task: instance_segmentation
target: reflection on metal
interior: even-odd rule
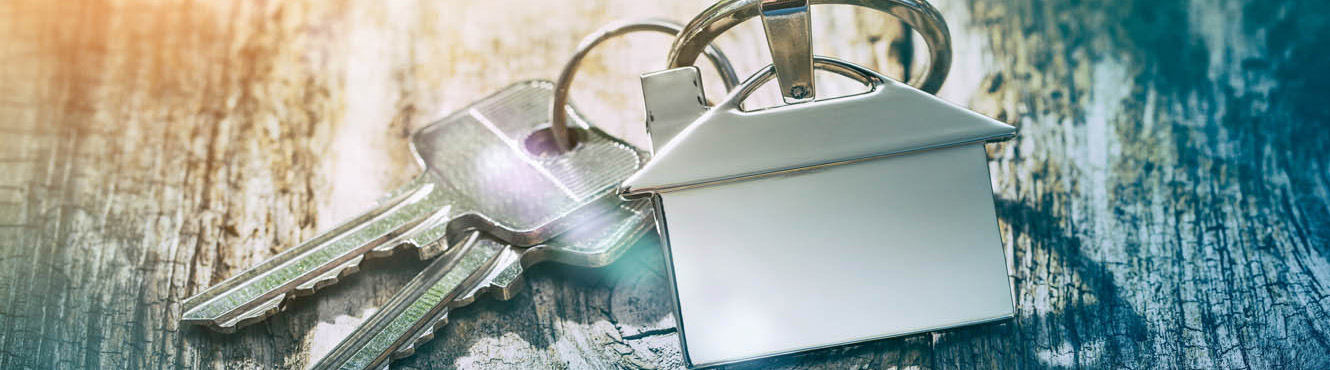
[[[934,93],[941,87],[951,64],[951,41],[949,32],[941,13],[927,2],[916,0],[810,0],[810,5],[827,4],[839,4],[860,6],[887,13],[903,21],[919,34],[928,46],[930,64],[926,72],[911,79],[909,84],[927,92]],[[722,0],[695,16],[675,40],[670,51],[668,69],[693,65],[705,45],[709,45],[719,35],[744,21],[760,15],[761,0]]]
[[[651,163],[624,183],[623,194],[629,197],[651,196],[657,211],[657,226],[665,247],[676,300],[676,313],[687,366],[707,366],[1007,318],[1014,312],[990,186],[984,142],[1012,137],[1016,128],[969,111],[853,64],[818,56],[816,65],[857,76],[871,87],[866,93],[754,111],[742,111],[739,103],[776,73],[770,66],[658,148]]]
[[[412,148],[426,171],[376,208],[185,300],[182,321],[226,331],[263,319],[279,310],[283,301],[294,295],[309,294],[356,270],[364,256],[390,254],[400,246],[416,247],[424,259],[445,251],[449,237],[455,240],[474,228],[518,246],[532,246],[614,210],[623,202],[614,193],[623,179],[641,167],[644,153],[588,125],[574,114],[576,126],[585,138],[576,150],[549,156],[531,154],[529,139],[545,131],[552,94],[551,82],[534,81],[516,84],[424,128],[412,135]]]
[[[488,294],[499,299],[508,299],[514,296],[526,266],[546,261],[551,261],[588,267],[602,267],[616,260],[649,230],[650,204],[641,201],[628,203],[603,217],[583,223],[544,244],[527,248],[509,245],[483,237],[479,232],[472,232],[456,247],[429,265],[312,368],[317,369],[376,369],[384,367],[393,359],[412,355],[419,344],[434,338],[437,329],[447,323],[448,311],[468,305],[481,295]]]
[[[813,62],[811,44],[811,24],[808,0],[762,0],[760,4],[760,13],[762,20],[782,96],[785,102],[790,104],[811,101],[815,96],[815,88],[813,76]]]

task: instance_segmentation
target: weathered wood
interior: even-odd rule
[[[424,264],[406,255],[368,262],[361,272],[263,323],[228,336],[178,324],[180,300],[360,210],[415,172],[405,147],[407,133],[436,117],[517,80],[553,77],[579,38],[609,19],[658,15],[684,20],[707,2],[458,2],[402,1],[158,2],[131,0],[62,2],[0,1],[0,222],[0,368],[235,368],[302,367],[327,350]],[[1165,368],[1327,368],[1330,359],[1330,133],[1330,74],[1330,5],[1316,1],[976,1],[938,0],[956,39],[956,64],[941,96],[1020,126],[1018,139],[990,147],[992,172],[1020,315],[1012,321],[838,348],[742,365],[746,368],[993,368],[1066,367]],[[544,266],[533,269],[519,297],[507,302],[483,301],[456,312],[438,337],[396,365],[411,368],[676,368],[681,365],[661,256],[649,240],[609,268],[594,270]],[[636,74],[661,62],[668,38],[638,35],[595,53],[579,76],[573,100],[612,133],[643,143]],[[870,12],[816,7],[816,51],[900,74],[906,70],[899,27]],[[744,73],[754,71],[767,59],[760,26],[751,21],[720,40]],[[816,292],[792,292],[799,298],[816,299]]]

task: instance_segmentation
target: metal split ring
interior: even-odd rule
[[[551,111],[551,131],[557,146],[562,151],[571,150],[576,144],[576,139],[568,130],[566,106],[568,102],[568,93],[573,79],[583,58],[597,45],[611,38],[632,32],[653,31],[677,36],[683,31],[683,27],[673,21],[652,18],[632,21],[619,21],[608,24],[589,35],[580,42],[572,56],[564,66],[554,86],[554,94]],[[727,90],[731,89],[739,83],[739,79],[729,60],[723,53],[708,43],[697,50],[708,58],[720,75]],[[693,60],[698,56],[694,53]]]
[[[809,5],[834,4],[853,5],[877,10],[891,15],[903,21],[922,36],[929,49],[930,61],[929,69],[923,74],[911,79],[908,84],[928,93],[936,93],[945,79],[951,63],[951,41],[948,29],[943,18],[938,10],[923,0],[810,0]],[[763,0],[723,0],[705,10],[689,22],[673,43],[669,57],[669,68],[676,68],[693,64],[706,45],[710,45],[717,36],[744,21],[762,14]],[[777,60],[777,68],[787,61]]]

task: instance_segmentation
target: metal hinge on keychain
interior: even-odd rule
[[[708,366],[1010,318],[1015,310],[997,224],[984,143],[1012,137],[1016,129],[929,95],[940,87],[950,63],[947,29],[936,9],[919,0],[833,0],[819,3],[845,3],[877,9],[900,18],[923,35],[933,58],[930,72],[911,82],[925,91],[896,82],[861,66],[809,54],[807,0],[728,0],[716,4],[692,20],[673,45],[670,70],[647,74],[642,79],[655,158],[626,181],[620,193],[628,197],[651,197],[667,260],[685,363],[688,367]],[[713,109],[698,104],[697,69],[689,66],[703,46],[731,26],[761,13],[775,63],[744,82]],[[813,66],[861,81],[871,88],[866,93],[813,101],[812,70]],[[742,100],[775,75],[779,77],[787,106],[751,111],[741,110]]]

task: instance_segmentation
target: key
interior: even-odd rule
[[[613,213],[580,225],[544,244],[532,247],[522,247],[503,243],[473,231],[461,244],[433,262],[314,366],[313,369],[385,369],[391,360],[411,355],[418,344],[433,338],[434,330],[447,323],[448,311],[473,303],[477,296],[487,294],[503,301],[512,297],[526,267],[546,260],[587,267],[601,267],[615,260],[650,229],[650,202],[637,201],[623,205]]]
[[[445,323],[450,310],[470,304],[483,292],[504,300],[511,298],[525,268],[533,264],[549,260],[588,267],[601,267],[616,259],[647,231],[654,220],[647,201],[624,201],[616,212],[585,220],[576,227],[543,245],[532,247],[505,244],[477,232],[423,271],[315,365],[315,369],[385,369],[392,359],[411,355],[419,343],[433,338],[434,330]],[[584,39],[562,72],[555,89],[555,107],[565,103],[570,82],[580,60],[591,48],[610,37],[636,31],[653,31],[677,34],[682,27],[668,21],[650,19],[608,24]],[[684,85],[693,89],[687,90],[699,105],[705,102],[698,75],[672,75],[654,84],[644,84],[644,89],[659,92],[682,90]],[[707,54],[720,71],[728,89],[737,81],[727,59],[716,48],[708,48]],[[564,141],[569,137],[556,134],[556,146],[567,147],[581,140]],[[674,130],[681,121],[656,125],[662,132]],[[563,124],[555,119],[551,124],[555,129]]]
[[[291,297],[310,294],[355,271],[365,256],[383,256],[405,248],[416,250],[423,260],[447,251],[447,247],[474,229],[519,246],[534,245],[607,212],[615,211],[621,201],[614,192],[620,181],[639,168],[645,158],[640,151],[588,125],[571,108],[567,112],[575,121],[580,146],[566,153],[553,153],[549,130],[542,127],[549,122],[552,84],[536,81],[515,84],[414,133],[410,144],[425,172],[392,193],[375,208],[208,289],[184,302],[183,322],[204,325],[226,333],[276,313]]]

